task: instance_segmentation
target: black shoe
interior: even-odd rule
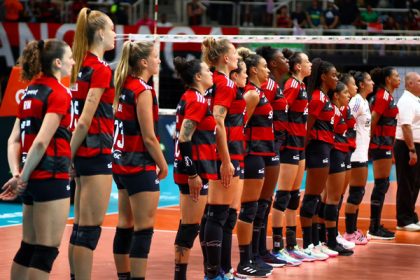
[[[285,261],[281,260],[277,258],[272,254],[269,252],[265,253],[267,254],[261,255],[261,259],[267,264],[270,265],[275,268],[282,267],[286,265],[288,263]]]
[[[258,267],[261,269],[271,273],[273,269],[273,266],[269,264],[268,264],[258,255],[259,256],[254,256],[254,260],[253,261],[256,265]]]
[[[266,277],[271,274],[271,272],[267,272],[267,270],[263,270],[257,266],[254,262],[250,261],[249,263],[242,264],[240,263],[238,264],[236,274],[240,277],[249,277],[251,278]]]
[[[337,252],[341,256],[351,256],[354,252],[353,250],[347,249],[343,247],[344,246],[337,242],[335,246],[328,246],[329,249]]]
[[[383,225],[381,225],[376,229],[375,229],[371,227],[368,232],[367,235],[368,238],[382,240],[390,240],[395,239],[395,233],[390,231],[383,227]]]

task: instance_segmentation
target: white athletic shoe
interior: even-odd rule
[[[355,248],[356,244],[352,242],[348,241],[340,234],[338,234],[338,236],[336,238],[337,243],[341,244],[345,249],[351,249]]]
[[[338,252],[330,249],[323,243],[319,242],[319,244],[314,247],[319,250],[321,252],[329,256],[330,257],[334,257],[338,256]]]
[[[414,232],[416,231],[420,231],[420,225],[412,223],[412,224],[407,225],[402,227],[398,226],[397,227],[396,226],[397,230],[406,231]]]
[[[323,261],[329,258],[329,256],[328,255],[323,253],[319,250],[312,244],[311,244],[306,248],[304,249],[304,253],[309,255],[315,258],[317,259],[315,260]]]

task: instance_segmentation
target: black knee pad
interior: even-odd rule
[[[133,233],[134,229],[132,228],[121,228],[117,227],[116,230],[113,243],[113,253],[116,254],[128,254],[130,250]]]
[[[302,205],[300,209],[300,216],[307,218],[312,218],[316,212],[317,210],[318,204],[320,200],[320,196],[318,195],[309,195],[305,194],[303,198]]]
[[[147,258],[149,253],[153,234],[153,228],[149,228],[149,229],[140,230],[134,232],[131,244],[130,253],[130,258]]]
[[[99,240],[101,233],[101,227],[99,226],[79,226],[77,232],[77,237],[74,245],[85,247],[91,250],[95,250]]]
[[[258,206],[258,202],[256,201],[252,201],[254,202],[246,202],[241,204],[241,208],[238,219],[240,220],[247,223],[252,223],[254,220],[257,212]]]
[[[289,191],[279,190],[277,191],[276,192],[273,207],[273,208],[278,210],[284,212],[288,206],[291,198],[291,194]]]
[[[297,210],[299,206],[300,202],[300,190],[294,190],[290,192],[290,198],[289,203],[287,207],[288,209],[293,210]]]
[[[29,267],[33,253],[34,255],[35,246],[34,244],[30,244],[23,241],[21,241],[21,245],[14,258],[13,261],[18,264],[27,267]]]
[[[229,208],[228,212],[228,216],[226,220],[226,222],[223,228],[224,232],[228,233],[232,233],[233,230],[236,224],[238,216],[237,213],[236,209],[232,208]]]
[[[71,234],[69,243],[73,245],[75,245],[75,241],[77,238],[78,224],[73,224],[73,226]]]
[[[381,178],[379,179],[375,179],[374,183],[374,187],[372,192],[371,199],[373,201],[378,201],[382,203],[384,200],[384,199],[389,187],[389,179],[387,178]]]
[[[327,205],[323,202],[321,200],[318,204],[317,212],[319,217],[322,219],[325,219],[325,205]]]
[[[350,186],[349,191],[349,197],[348,195],[347,203],[350,203],[354,205],[360,205],[361,201],[362,202],[365,192],[365,188],[363,187],[354,186]]]
[[[207,215],[207,220],[210,221],[217,223],[222,227],[225,225],[228,215],[228,213],[229,205],[209,205]]]
[[[48,273],[52,270],[52,266],[59,252],[57,247],[52,247],[41,245],[36,245],[35,248],[34,253],[29,266],[30,267],[44,271]]]
[[[195,240],[199,232],[200,226],[199,224],[182,224],[180,223],[177,233],[175,241],[175,245],[182,247],[191,249],[193,246]]]
[[[330,204],[325,204],[324,213],[324,219],[328,221],[336,221],[338,216],[338,205]]]
[[[258,202],[258,206],[256,216],[254,222],[254,227],[257,228],[263,228],[264,226],[264,221],[265,215],[268,210],[270,205],[270,201],[264,200],[259,200]]]

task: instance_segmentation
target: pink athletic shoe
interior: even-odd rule
[[[355,244],[358,245],[366,245],[368,243],[369,239],[365,236],[361,230],[356,230],[358,231],[354,232],[355,238],[356,239]]]

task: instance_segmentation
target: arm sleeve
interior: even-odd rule
[[[236,92],[235,88],[233,88],[226,86],[218,86],[216,89],[216,93],[214,99],[214,105],[217,105],[222,106],[227,108],[231,108],[230,107],[234,99]]]
[[[112,73],[111,69],[107,66],[105,65],[101,65],[101,67],[100,67],[93,72],[90,83],[90,88],[110,88],[112,84]]]
[[[407,124],[410,125],[413,123],[413,119],[415,115],[415,112],[413,106],[410,106],[406,100],[400,100],[403,101],[398,104],[399,113],[398,118],[402,126]]]
[[[384,99],[384,95],[383,93],[376,95],[376,99],[373,106],[372,111],[373,112],[375,111],[377,114],[382,115],[389,104],[390,98],[387,100]]]
[[[316,118],[318,118],[318,116],[322,110],[324,106],[324,104],[321,100],[317,99],[313,99],[309,102],[308,109],[308,114],[313,116]]]
[[[62,115],[63,115],[67,114],[70,106],[70,102],[71,100],[70,96],[67,92],[63,91],[54,91],[49,95],[48,100],[47,109],[46,113],[56,113]]]
[[[190,101],[188,102],[186,107],[184,119],[188,119],[196,122],[199,123],[201,122],[205,115],[207,110],[207,103],[203,103],[199,102],[195,97],[194,99],[190,99]]]

